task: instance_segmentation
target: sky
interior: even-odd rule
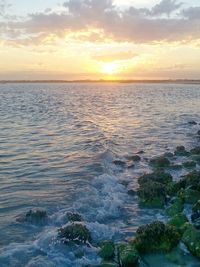
[[[0,80],[44,80],[49,79],[53,80],[102,79],[200,79],[200,0],[95,0],[36,0],[32,1],[22,0],[0,0]]]

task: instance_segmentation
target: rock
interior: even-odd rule
[[[182,164],[184,168],[192,168],[196,167],[196,162],[192,161],[187,161]]]
[[[198,162],[196,163],[200,165],[200,155],[192,155],[191,158],[192,160]]]
[[[114,164],[123,168],[127,165],[126,164],[124,161],[118,160],[114,160],[113,163]]]
[[[193,213],[196,212],[200,212],[200,200],[199,200],[193,205],[192,209]]]
[[[75,222],[77,223],[72,223],[65,226],[66,227],[61,228],[58,230],[59,238],[61,238],[62,239],[64,243],[68,243],[70,241],[81,243],[86,243],[91,242],[91,235],[89,231],[85,225],[81,223]]]
[[[177,192],[182,189],[186,189],[185,188],[193,186],[197,188],[200,187],[200,171],[197,171],[195,170],[191,172],[186,175],[180,180],[175,184],[174,185],[174,191]]]
[[[163,156],[159,156],[159,157],[152,158],[150,161],[150,165],[155,168],[164,168],[170,166],[170,162],[167,158]]]
[[[172,217],[182,212],[184,208],[184,203],[183,199],[182,199],[178,197],[177,197],[173,199],[172,198],[172,202],[171,204],[166,210],[167,215],[171,216]]]
[[[166,198],[166,189],[164,184],[159,183],[150,181],[151,182],[147,182],[141,185],[137,192],[139,199],[139,204],[146,207],[155,207],[160,208],[164,206]]]
[[[129,189],[127,193],[132,196],[135,196],[136,195],[136,191],[133,189]]]
[[[188,188],[184,190],[183,195],[185,202],[189,204],[195,204],[200,198],[200,193],[199,191]]]
[[[71,212],[67,212],[66,215],[68,220],[72,222],[79,222],[83,221],[83,219],[80,214]]]
[[[155,171],[155,172],[147,174],[145,174],[140,177],[139,177],[138,181],[139,185],[141,185],[150,181],[157,182],[164,184],[168,184],[168,183],[172,182],[172,178],[171,174],[163,172],[164,171]]]
[[[192,121],[189,121],[188,124],[193,125],[197,125],[197,121],[196,123],[193,119]]]
[[[192,254],[197,257],[200,258],[200,232],[194,228],[190,223],[186,224],[184,234],[183,232],[182,240],[183,242],[191,253]]]
[[[175,227],[170,225],[166,225],[160,221],[156,221],[152,223],[142,226],[139,227],[136,233],[136,238],[132,241],[138,251],[142,253],[155,252],[166,252],[170,251],[175,247],[177,246],[181,238],[181,236],[179,232]]]
[[[32,209],[34,210],[30,210],[25,214],[21,215],[15,219],[19,222],[27,222],[35,224],[42,224],[46,223],[48,218],[46,210],[40,209]]]
[[[200,130],[198,130],[197,135],[200,135]]]
[[[106,260],[110,260],[114,259],[115,255],[115,246],[113,242],[111,241],[103,241],[105,242],[101,242],[100,245],[101,248],[99,252],[99,256],[103,259]]]
[[[190,153],[193,155],[200,155],[200,146],[197,147],[192,149],[191,148]]]
[[[188,223],[188,220],[185,214],[181,213],[175,215],[170,219],[171,220],[167,223],[174,226],[177,228],[181,228],[187,221]]]
[[[188,156],[189,154],[189,152],[187,152],[184,146],[177,146],[175,152],[173,153],[177,156]]]
[[[139,257],[138,251],[135,248],[135,247],[128,244],[121,244],[119,245],[118,246],[118,255],[119,263],[121,267],[135,267],[139,265],[140,258]]]
[[[141,157],[137,155],[134,155],[130,157],[130,159],[136,162],[140,161],[141,159]]]
[[[191,220],[193,224],[196,229],[200,229],[200,213],[198,210],[197,212],[193,212],[193,214],[191,216]]]

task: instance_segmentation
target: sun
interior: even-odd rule
[[[101,63],[101,72],[108,75],[112,75],[118,72],[118,65],[114,62],[111,62],[107,63]]]

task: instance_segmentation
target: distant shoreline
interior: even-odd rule
[[[102,80],[0,80],[0,84],[15,83],[121,83],[125,84],[138,83],[158,83],[168,84],[172,83],[181,84],[200,84],[200,80],[192,80],[184,79],[166,80],[106,80],[100,79]]]

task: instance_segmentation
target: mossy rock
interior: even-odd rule
[[[177,197],[173,199],[171,204],[166,210],[167,215],[171,216],[172,217],[182,212],[184,208],[184,203],[183,199],[182,199],[178,197]]]
[[[153,223],[142,226],[139,227],[136,233],[136,237],[135,238],[132,242],[135,246],[138,251],[142,253],[153,252],[166,252],[170,251],[175,247],[177,246],[180,240],[181,236],[178,230],[173,226],[165,224],[159,221],[158,221],[153,222]]]
[[[188,220],[185,214],[181,213],[175,215],[169,220],[168,224],[175,226],[177,228],[181,228],[187,221],[188,223]]]
[[[146,207],[156,207],[160,208],[164,206],[166,197],[166,192],[165,185],[164,185],[160,183],[149,181],[151,182],[149,182],[142,184],[138,190],[139,204]]]
[[[135,267],[139,265],[140,258],[138,252],[135,248],[134,246],[127,244],[122,244],[118,245],[118,255],[119,263],[121,267]]]
[[[181,179],[175,184],[174,185],[174,190],[177,192],[182,189],[186,189],[185,188],[193,186],[197,188],[198,187],[200,187],[199,185],[200,181],[200,171],[199,171],[193,170],[195,171],[190,172],[182,177],[182,179]]]
[[[66,215],[67,219],[71,222],[79,222],[83,221],[83,219],[81,215],[77,213],[69,212],[67,212]]]
[[[192,161],[187,161],[182,164],[184,168],[192,168],[196,167],[196,162]]]
[[[42,209],[31,209],[33,210],[29,210],[28,212],[17,217],[17,221],[20,222],[27,222],[35,224],[42,224],[46,223],[48,218],[46,210]]]
[[[77,223],[72,223],[65,226],[66,227],[61,228],[58,230],[58,234],[59,238],[61,238],[64,243],[69,243],[67,242],[72,241],[76,243],[87,243],[91,241],[91,235],[89,231],[85,225],[81,223],[75,222]]]
[[[191,253],[192,254],[197,257],[200,258],[200,232],[194,228],[190,223],[186,224],[184,234],[183,232],[182,240],[183,242]]]
[[[168,167],[170,166],[170,162],[169,159],[164,156],[160,156],[158,157],[152,158],[149,163],[150,165],[151,166],[155,168],[163,168]]]
[[[200,155],[200,146],[199,146],[197,147],[196,147],[190,150],[190,153],[193,155]]]
[[[185,147],[183,146],[177,146],[175,152],[173,153],[177,156],[189,156],[190,153],[186,151]]]
[[[171,174],[161,171],[155,171],[155,172],[147,174],[145,174],[140,177],[139,177],[138,181],[139,185],[142,185],[143,184],[151,181],[160,183],[164,184],[168,184],[168,183],[172,182],[172,178]]]
[[[191,158],[193,161],[197,162],[197,164],[200,164],[200,155],[192,155]]]
[[[193,205],[192,210],[194,212],[200,212],[200,200],[199,200]]]
[[[115,253],[115,246],[113,242],[111,241],[104,241],[100,243],[100,246],[101,248],[99,252],[99,256],[103,259],[106,260],[110,260],[114,259]]]
[[[200,198],[200,193],[199,191],[188,188],[184,191],[183,195],[185,202],[189,204],[195,204]]]

